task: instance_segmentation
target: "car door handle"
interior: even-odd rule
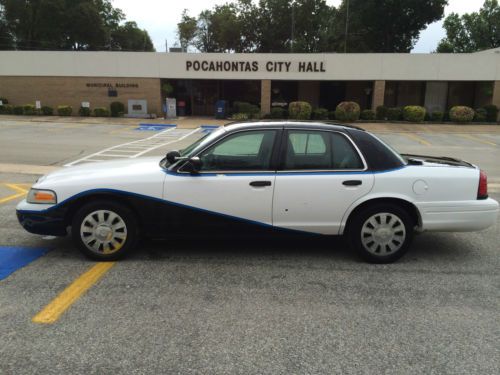
[[[249,185],[253,187],[260,187],[271,186],[271,181],[251,181]]]
[[[346,180],[348,181],[344,181],[343,184],[345,186],[357,186],[362,185],[362,181],[360,180]]]

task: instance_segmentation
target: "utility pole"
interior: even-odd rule
[[[349,0],[346,0],[346,12],[345,31],[345,38],[344,49],[344,53],[347,53],[348,36],[349,18]]]
[[[295,6],[295,2],[293,1],[291,4],[292,8],[292,12],[291,16],[292,20],[291,25],[291,40],[290,49],[292,53],[294,48],[294,43],[295,25],[295,9],[294,11]]]
[[[165,45],[166,51],[164,51],[168,53],[168,41],[166,38],[165,43]]]

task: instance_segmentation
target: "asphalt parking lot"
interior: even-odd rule
[[[169,149],[182,148],[204,134],[214,123],[206,120],[191,128],[139,129],[137,124],[99,124],[30,122],[0,118],[0,258],[15,257],[18,266],[13,273],[0,268],[0,374],[29,374],[192,373],[215,374],[291,373],[500,374],[500,224],[481,233],[428,233],[416,236],[412,251],[394,265],[368,265],[357,260],[340,240],[311,239],[244,242],[191,238],[142,243],[140,250],[128,259],[99,268],[74,249],[69,239],[29,235],[19,226],[15,217],[15,206],[44,169],[87,161],[163,154]],[[500,127],[481,127],[480,131],[450,127],[415,128],[366,126],[401,152],[458,157],[480,165],[489,175],[491,197],[500,200]],[[58,315],[66,303],[68,308]]]

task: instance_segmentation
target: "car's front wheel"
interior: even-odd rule
[[[133,250],[136,245],[138,237],[138,226],[133,212],[126,207],[120,204],[112,202],[97,201],[83,206],[78,210],[73,219],[72,226],[72,236],[75,243],[80,250],[88,257],[92,259],[104,261],[121,259],[128,253]]]
[[[408,250],[413,238],[414,222],[408,212],[403,208],[397,205],[389,204],[376,204],[365,208],[358,212],[350,223],[348,230],[348,234],[350,246],[365,260],[372,263],[391,263],[402,257]]]

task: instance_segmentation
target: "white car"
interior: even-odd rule
[[[277,233],[330,235],[346,235],[351,247],[368,261],[382,263],[391,262],[401,257],[408,249],[415,231],[480,231],[496,223],[499,207],[495,200],[487,198],[487,176],[476,167],[466,162],[450,158],[400,155],[373,135],[356,127],[313,122],[256,122],[231,124],[214,131],[180,152],[171,151],[161,160],[157,157],[102,162],[62,169],[40,178],[17,208],[18,220],[27,231],[37,234],[64,236],[70,227],[75,244],[89,257],[100,260],[113,260],[123,257],[136,246],[139,236],[166,238],[174,234],[202,235],[219,233],[252,235]]]

